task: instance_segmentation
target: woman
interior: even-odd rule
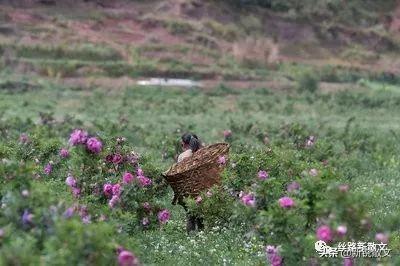
[[[181,143],[183,151],[178,157],[177,161],[178,163],[182,162],[185,158],[189,158],[190,157],[197,151],[201,148],[201,144],[198,138],[195,134],[187,133],[186,133],[182,135],[181,139]],[[203,223],[203,219],[195,215],[191,215],[183,201],[182,203],[180,200],[179,204],[182,205],[187,213],[187,231],[190,232],[197,229],[201,231],[204,227]],[[175,203],[177,199],[175,198],[174,197],[173,203]]]
[[[182,135],[181,139],[181,143],[183,151],[178,157],[177,161],[178,163],[182,161],[184,159],[189,157],[198,150],[201,146],[200,142],[198,138],[195,134],[186,133]]]

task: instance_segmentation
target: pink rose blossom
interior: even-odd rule
[[[344,258],[343,262],[343,266],[353,266],[354,264],[354,259],[352,258]]]
[[[149,221],[148,217],[144,217],[142,220],[142,225],[145,226],[149,225],[150,221]]]
[[[73,194],[75,197],[79,197],[81,192],[82,191],[78,188],[74,187],[72,189]]]
[[[151,208],[149,203],[148,202],[144,202],[142,206],[143,206],[144,209],[148,211],[149,209],[150,211],[150,207]]]
[[[229,139],[232,135],[232,131],[228,129],[226,130],[224,130],[223,133],[225,139]]]
[[[115,153],[117,154],[112,155],[112,159],[111,160],[114,164],[118,164],[122,163],[123,159],[123,156],[121,154]]]
[[[116,196],[114,195],[120,196],[121,192],[121,185],[117,183],[118,184],[114,184],[112,188],[112,192],[114,196]]]
[[[290,192],[296,191],[300,189],[300,184],[295,181],[291,182],[291,183],[287,185],[287,191]]]
[[[132,253],[128,251],[124,250],[120,252],[118,256],[118,265],[121,266],[135,266],[139,265],[138,259],[135,257],[133,253]]]
[[[75,179],[72,175],[68,175],[68,176],[65,181],[65,182],[68,186],[72,188],[75,187],[76,187],[77,183]]]
[[[310,147],[314,146],[316,140],[315,136],[309,136],[307,140],[306,139],[306,144],[304,145],[308,148],[312,148]]]
[[[30,141],[30,140],[27,134],[23,133],[22,133],[19,138],[19,142],[23,144],[29,143]]]
[[[111,197],[113,193],[113,185],[109,183],[105,184],[103,186],[103,193],[106,195],[104,196]]]
[[[279,199],[279,205],[283,208],[290,208],[294,206],[295,204],[294,200],[291,198],[286,196]]]
[[[283,260],[281,256],[280,256],[277,248],[273,246],[269,245],[268,245],[265,250],[267,259],[271,266],[279,266],[283,265]]]
[[[197,196],[195,201],[196,201],[197,204],[200,204],[202,201],[202,197],[201,196]]]
[[[29,212],[28,210],[24,210],[24,212],[21,219],[23,224],[25,225],[30,224],[31,224],[33,219],[34,215]]]
[[[69,152],[66,148],[62,148],[59,153],[60,157],[65,158],[69,157]]]
[[[123,182],[124,184],[128,184],[132,182],[134,178],[134,177],[131,173],[127,172],[126,171],[123,175]]]
[[[168,210],[166,209],[163,210],[158,213],[158,219],[161,224],[165,224],[170,218],[170,214]]]
[[[241,198],[242,203],[247,206],[254,207],[255,207],[256,203],[255,198],[255,196],[251,193],[247,194],[244,194]]]
[[[346,235],[347,231],[347,227],[345,225],[341,225],[337,227],[336,232],[338,235],[342,237]]]
[[[63,216],[68,219],[69,218],[71,218],[73,216],[74,212],[74,208],[70,207],[71,208],[67,208],[64,213]]]
[[[217,160],[218,164],[223,165],[227,164],[226,163],[226,159],[225,156],[219,156],[218,161]]]
[[[313,168],[309,170],[309,174],[314,177],[318,175],[318,170],[314,168]]]
[[[84,225],[85,224],[89,224],[91,221],[91,216],[90,215],[86,215],[88,216],[81,217],[81,219]]]
[[[152,184],[152,180],[144,176],[138,176],[138,178],[139,182],[142,187],[149,186]]]
[[[340,184],[342,185],[338,185],[340,186],[338,187],[340,192],[344,192],[342,193],[348,192],[349,188],[349,185],[345,184]]]
[[[332,239],[332,233],[330,227],[326,225],[321,225],[317,230],[316,234],[318,239],[326,242],[330,242]]]
[[[102,148],[102,142],[96,138],[94,137],[92,137],[88,139],[86,143],[86,148],[91,152],[96,154],[101,152]]]
[[[69,143],[69,144],[73,146],[80,144],[85,144],[88,136],[88,134],[86,131],[79,129],[74,129],[70,136]]]
[[[382,243],[387,244],[389,240],[389,236],[387,234],[383,233],[377,233],[375,236],[376,241],[378,241]]]
[[[258,177],[260,180],[264,180],[269,178],[269,176],[268,172],[264,171],[265,170],[260,170],[258,173]]]
[[[140,168],[138,168],[137,171],[137,176],[144,176],[144,173],[142,169]]]
[[[50,175],[52,171],[52,166],[49,162],[44,168],[44,172],[46,175]]]
[[[138,156],[136,154],[132,153],[126,156],[128,157],[126,158],[129,163],[134,166],[137,164],[138,160]]]
[[[118,195],[114,195],[109,202],[109,204],[110,208],[114,208],[119,201],[120,199]]]

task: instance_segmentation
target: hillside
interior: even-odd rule
[[[273,5],[264,6],[243,4],[239,5],[227,4],[223,1],[172,0],[166,1],[0,1],[0,51],[3,55],[1,68],[11,69],[12,73],[31,74],[54,78],[62,78],[74,84],[85,84],[88,77],[102,78],[105,83],[111,78],[126,76],[131,83],[131,79],[156,76],[200,79],[214,81],[228,80],[235,81],[272,81],[281,85],[297,79],[305,71],[314,71],[322,82],[353,82],[362,77],[396,82],[400,70],[399,41],[399,19],[395,1],[388,1],[384,4],[349,6],[345,3],[339,15],[333,16],[329,13],[332,7],[320,6],[313,7],[305,5],[286,10]]]

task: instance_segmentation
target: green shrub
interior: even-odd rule
[[[318,79],[314,74],[306,72],[302,75],[299,78],[297,86],[297,90],[300,92],[304,92],[315,93],[318,89]]]

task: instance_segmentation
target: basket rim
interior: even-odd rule
[[[185,159],[182,161],[178,163],[174,163],[163,175],[167,180],[171,177],[178,175],[184,174],[188,172],[193,170],[195,168],[189,168],[184,171],[177,171],[180,169],[176,169],[177,165],[186,162],[197,158],[195,157],[196,153],[190,157]],[[224,146],[222,154],[229,152],[230,146],[228,143],[222,142],[218,142],[220,143],[215,143],[204,147],[199,150],[199,151],[205,149],[211,149],[218,146]],[[208,163],[205,160],[204,162],[201,162],[195,167],[198,168]]]

